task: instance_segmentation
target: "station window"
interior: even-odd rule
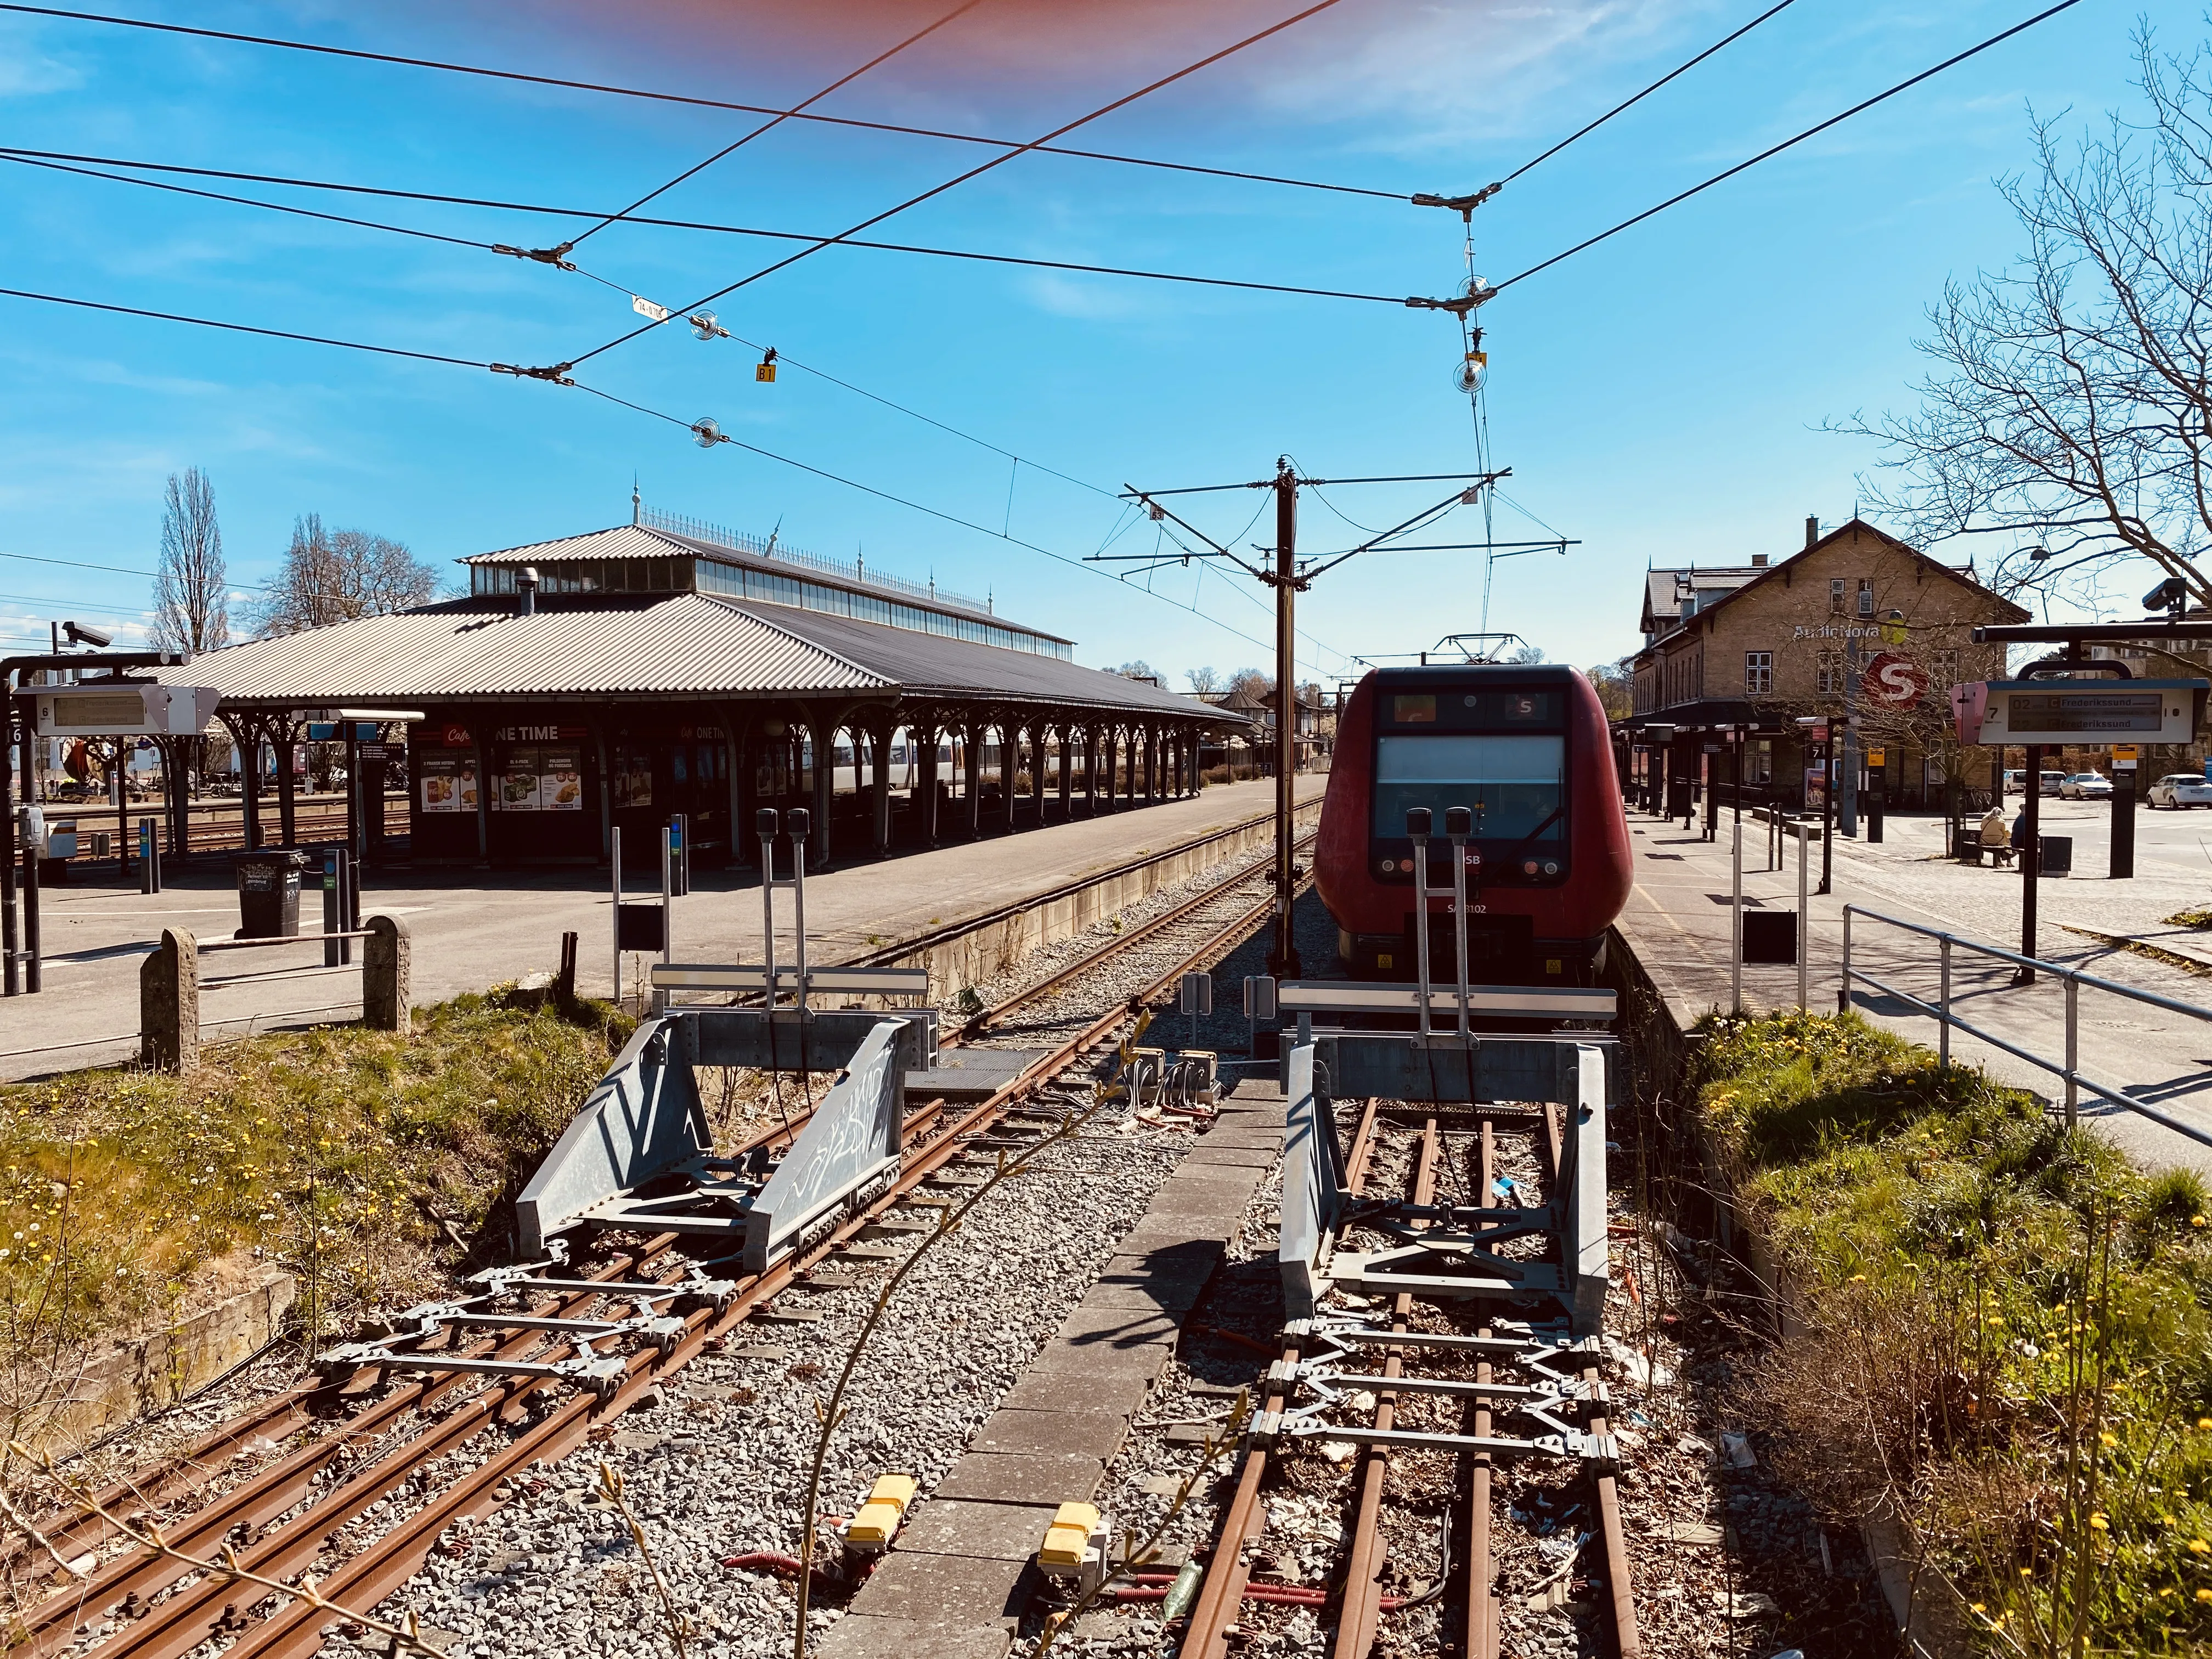
[[[1857,615],[1862,617],[1872,617],[1875,613],[1875,601],[1874,585],[1871,578],[1859,578],[1856,596]]]
[[[1844,578],[1838,577],[1831,579],[1830,588],[1830,611],[1832,615],[1844,615],[1846,609],[1846,583]]]
[[[1820,695],[1837,695],[1841,692],[1844,675],[1841,653],[1834,651],[1819,652],[1816,660],[1816,693]]]
[[[1750,741],[1746,747],[1743,757],[1744,772],[1743,783],[1752,786],[1765,786],[1771,783],[1772,773],[1771,740],[1761,738]]]
[[[1745,653],[1745,691],[1749,696],[1770,696],[1773,690],[1773,653],[1770,651],[1755,651]]]

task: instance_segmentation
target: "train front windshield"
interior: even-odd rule
[[[1378,737],[1371,833],[1382,839],[1404,837],[1407,808],[1428,807],[1439,836],[1448,807],[1466,805],[1474,812],[1474,836],[1480,841],[1526,841],[1533,848],[1564,839],[1565,738],[1556,734],[1477,734],[1438,732]]]

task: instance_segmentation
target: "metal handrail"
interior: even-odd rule
[[[1856,905],[1846,904],[1843,910],[1842,981],[1838,994],[1838,1012],[1849,1011],[1851,985],[1855,980],[1903,1001],[1939,1023],[1939,1061],[1950,1064],[1950,1031],[1954,1028],[2063,1080],[2065,1121],[2069,1129],[2077,1125],[2079,1092],[2084,1089],[2106,1101],[2149,1119],[2203,1146],[2212,1146],[2212,1132],[2193,1126],[2083,1073],[2078,1066],[2078,995],[2082,985],[2212,1024],[2212,1008],[2203,1007]],[[2049,975],[2064,988],[2064,1060],[2057,1063],[1957,1016],[1950,1008],[1954,947],[1962,947],[1979,956]],[[1931,1004],[1851,965],[1852,922],[1855,915],[1935,940],[1939,944],[1939,1003]]]

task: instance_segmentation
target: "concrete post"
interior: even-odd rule
[[[404,1033],[409,1030],[411,1000],[411,940],[406,924],[398,918],[381,914],[368,916],[362,924],[368,933],[363,957],[363,1024],[369,1029]]]
[[[141,1064],[186,1075],[198,1071],[200,1063],[198,952],[195,936],[188,931],[165,928],[158,948],[141,963]]]

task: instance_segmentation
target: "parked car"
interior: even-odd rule
[[[2177,810],[2200,805],[2212,806],[2212,781],[2198,774],[2182,773],[2163,775],[2151,785],[2148,793],[2148,804],[2154,808],[2162,807]]]
[[[2059,796],[2067,775],[2056,770],[2045,770],[2040,773],[2040,793],[2048,796]]]
[[[2091,772],[2075,775],[2063,778],[2057,791],[2060,798],[2077,799],[2109,799],[2113,792],[2109,781],[2099,774]]]

